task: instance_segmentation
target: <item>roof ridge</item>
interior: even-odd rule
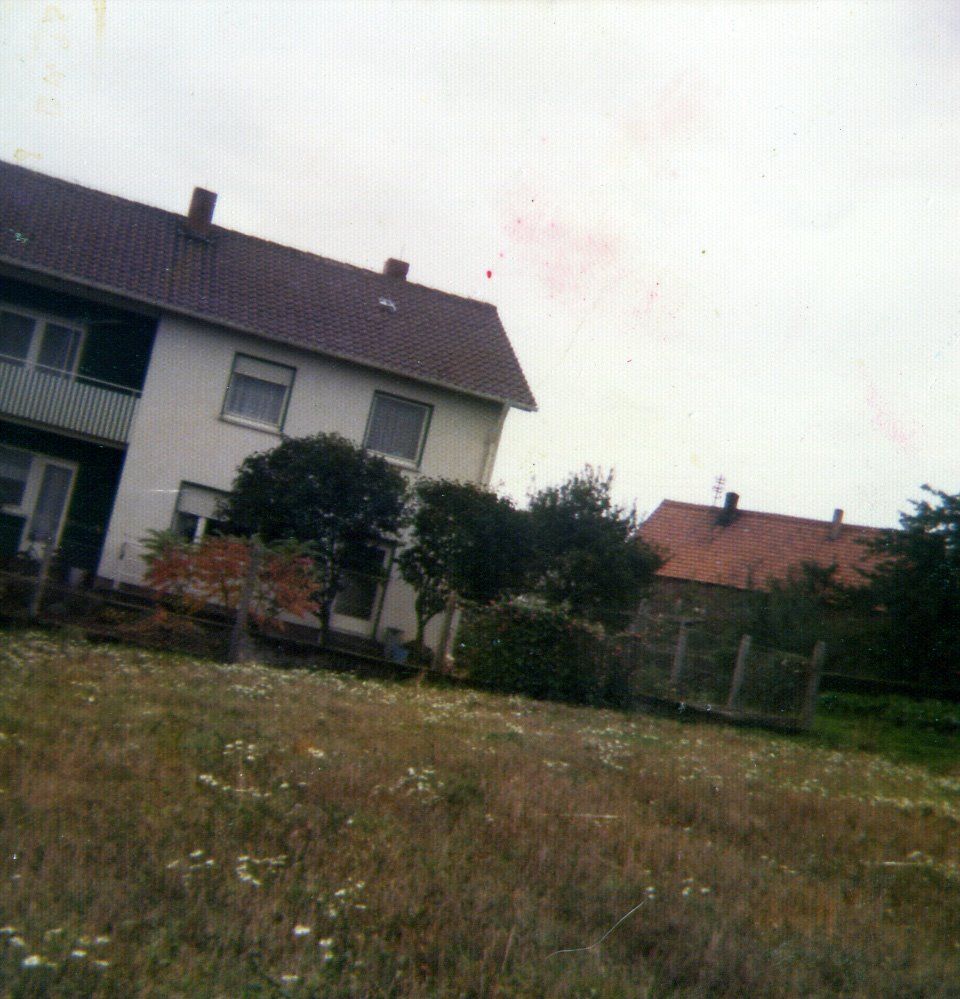
[[[24,229],[3,238],[0,256],[5,265],[62,280],[288,344],[526,410],[536,410],[536,402],[494,304],[411,281],[220,225],[211,225],[212,247],[186,249],[179,244],[188,216],[0,159],[0,200],[11,225]],[[394,299],[400,308],[385,320],[386,299]]]
[[[738,518],[747,515],[820,525],[831,525],[832,518],[823,519],[768,511],[746,509],[738,506],[736,512]],[[685,507],[691,509],[720,512],[724,508],[713,505],[693,503],[694,502],[665,499],[659,505],[670,504],[676,507]],[[842,521],[841,527],[846,528],[856,528],[866,530],[883,532],[891,529]]]
[[[483,308],[497,310],[493,303],[426,285],[421,282],[392,278],[379,271],[361,265],[335,259],[318,252],[224,226],[212,222],[209,230],[213,233],[225,234],[302,256],[342,270],[353,271],[365,276],[389,282],[394,286],[416,288],[431,294],[440,295]],[[173,222],[183,222],[187,216],[170,209],[132,199],[34,169],[0,158],[3,165],[55,184],[63,185],[96,197],[121,202],[138,210],[146,210],[167,217]]]

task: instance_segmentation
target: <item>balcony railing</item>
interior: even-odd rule
[[[0,356],[0,413],[115,443],[126,443],[134,420],[140,392],[134,389],[64,372],[56,372],[27,365],[20,361]]]

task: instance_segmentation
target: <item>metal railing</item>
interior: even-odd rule
[[[140,392],[135,389],[69,373],[44,370],[0,355],[0,413],[117,443],[126,443],[135,418]]]

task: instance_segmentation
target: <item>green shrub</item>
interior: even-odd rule
[[[522,694],[537,698],[588,704],[624,705],[628,699],[630,686],[626,667],[621,658],[605,652],[602,632],[594,625],[572,618],[561,610],[527,599],[512,599],[466,610],[460,631],[456,659],[471,681],[494,690]]]

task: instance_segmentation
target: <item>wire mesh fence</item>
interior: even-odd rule
[[[737,646],[721,645],[715,637],[695,623],[683,620],[657,623],[657,627],[605,640],[605,656],[614,658],[629,677],[630,688],[635,698],[656,700],[735,720],[750,721],[790,728],[808,728],[827,650],[820,642],[806,655],[758,645],[745,635]],[[674,634],[669,642],[671,626]]]
[[[570,651],[583,661],[583,668],[594,670],[622,707],[658,702],[725,719],[792,729],[809,729],[825,655],[822,642],[807,656],[757,645],[745,635],[737,647],[725,645],[694,621],[661,619],[641,626],[636,632],[598,639],[594,649]],[[99,588],[90,573],[77,574],[51,551],[10,559],[0,569],[0,613],[7,621],[36,621],[73,627],[86,634],[166,648],[174,651],[223,659],[236,657],[236,612],[214,606],[187,615],[140,586]],[[338,652],[396,665],[381,642],[349,642],[349,636],[333,636],[328,646],[321,646],[318,630],[293,623],[281,630],[252,627],[244,653],[268,658],[321,660],[323,652]],[[445,671],[445,680],[457,679]]]

